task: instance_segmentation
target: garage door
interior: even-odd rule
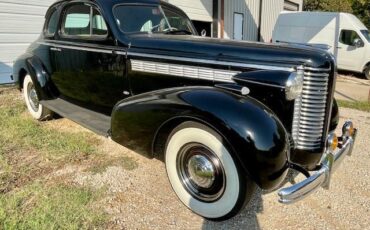
[[[48,8],[55,0],[0,0],[0,83],[11,83],[12,63],[18,56],[22,54],[31,42],[37,39],[41,32],[44,21],[44,15]]]
[[[213,20],[213,16],[212,18],[213,12],[213,0],[165,0],[168,2],[174,5],[175,5],[185,11],[188,16],[189,16],[191,20],[201,21],[208,22],[212,22]]]

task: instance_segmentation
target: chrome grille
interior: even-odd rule
[[[304,85],[302,94],[300,98],[296,99],[294,107],[294,114],[292,130],[292,134],[295,146],[296,149],[307,150],[312,150],[321,148],[322,146],[323,137],[327,104],[329,76],[330,69],[318,69],[305,67],[304,70]]]

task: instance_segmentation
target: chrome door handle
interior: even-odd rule
[[[59,48],[51,47],[50,50],[59,52],[63,51]]]

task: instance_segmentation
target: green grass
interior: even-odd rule
[[[102,158],[99,148],[99,139],[87,132],[80,131],[76,132],[61,131],[56,127],[51,127],[44,123],[33,120],[27,112],[22,98],[16,89],[0,88],[0,229],[89,229],[104,228],[104,224],[108,222],[105,214],[98,208],[97,204],[103,195],[101,191],[96,191],[91,189],[69,185],[69,179],[49,177],[50,173],[69,164],[80,163],[81,161],[94,162],[95,158]]]
[[[93,137],[86,132],[69,133],[46,127],[41,123],[34,120],[29,116],[24,114],[26,109],[22,102],[18,101],[14,101],[16,102],[0,105],[0,153],[6,152],[15,148],[23,151],[23,152],[35,150],[42,153],[49,160],[75,161],[97,152],[96,147],[97,139]]]
[[[106,216],[100,211],[93,207],[93,202],[98,200],[100,194],[85,188],[72,187],[64,185],[54,185],[50,186],[38,184],[33,184],[19,191],[0,196],[0,228],[3,229],[88,229],[92,226],[95,228],[103,228],[102,223],[106,223]]]
[[[366,102],[357,102],[359,101],[353,102],[341,100],[338,100],[338,105],[341,107],[354,109],[367,112],[370,112],[370,103]]]

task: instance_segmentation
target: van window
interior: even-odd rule
[[[354,44],[355,39],[360,39],[359,35],[355,31],[351,30],[342,30],[341,33],[340,38],[340,42],[346,45],[353,46]]]
[[[54,36],[54,35],[57,30],[58,18],[57,10],[54,10],[51,15],[48,21],[46,30],[45,31],[45,35],[48,36]]]
[[[370,43],[370,34],[368,30],[361,30],[362,33],[369,43]]]

